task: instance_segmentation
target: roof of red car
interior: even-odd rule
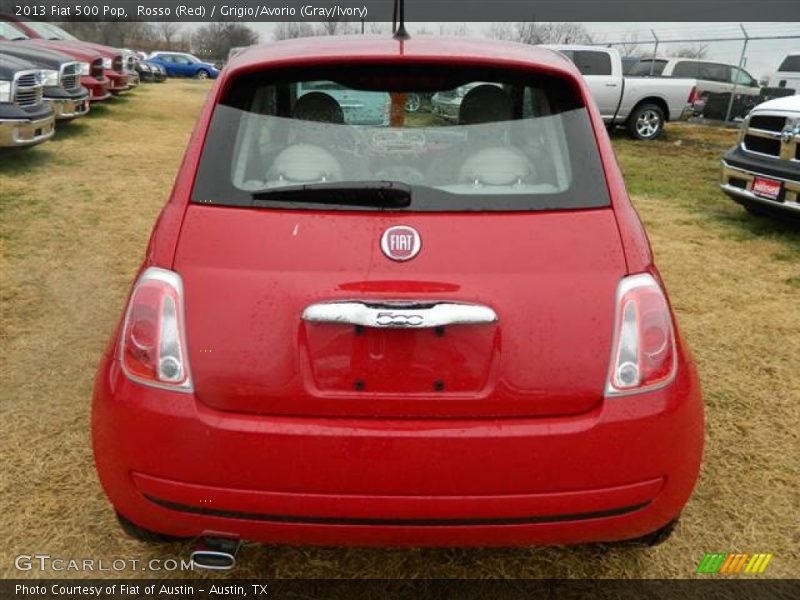
[[[232,70],[260,64],[288,62],[356,58],[364,60],[396,59],[402,55],[411,59],[474,59],[481,62],[525,63],[559,71],[577,72],[571,62],[562,55],[551,50],[531,45],[493,40],[455,37],[423,36],[414,37],[402,43],[388,36],[328,36],[288,40],[250,47],[232,58],[229,65]]]

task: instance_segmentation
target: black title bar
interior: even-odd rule
[[[154,598],[177,600],[307,600],[321,599],[398,600],[422,599],[429,600],[482,600],[489,598],[496,600],[563,600],[591,598],[595,600],[638,600],[645,598],[652,600],[727,598],[746,600],[778,600],[798,597],[800,586],[797,580],[768,580],[714,578],[687,580],[453,580],[240,580],[212,577],[204,579],[146,580],[117,579],[91,580],[82,579],[0,580],[0,600],[150,600]]]
[[[800,21],[800,0],[405,0],[405,13],[407,22],[491,22],[514,21],[674,21],[711,22],[724,21],[791,22]],[[225,21],[348,21],[387,22],[392,20],[394,0],[58,0],[0,0],[0,12],[18,19],[55,21],[166,21],[189,22]]]

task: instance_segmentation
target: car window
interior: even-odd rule
[[[309,209],[308,201],[289,201],[280,195],[281,190],[305,190],[318,186],[408,186],[411,200],[408,210],[439,211],[550,210],[605,206],[610,203],[588,111],[571,85],[562,78],[493,69],[404,65],[390,71],[378,66],[336,67],[242,75],[230,84],[220,105],[215,108],[194,186],[193,201],[204,204]],[[408,94],[415,94],[423,108],[408,110]],[[351,210],[355,208],[326,203],[325,210]]]
[[[779,72],[800,72],[800,55],[794,55],[792,56],[787,56],[781,64],[778,69]]]
[[[717,82],[730,83],[732,80],[731,68],[727,65],[715,63],[699,63],[699,74],[698,78],[704,80]]]
[[[737,85],[741,85],[751,87],[756,87],[757,83],[754,78],[742,69],[736,68],[732,68],[733,74],[733,80]]]
[[[173,55],[172,59],[175,64],[189,64],[192,62],[188,57],[180,55]]]
[[[631,69],[639,63],[639,59],[636,57],[622,57],[622,70],[624,75],[630,74]]]
[[[667,62],[666,60],[642,60],[630,67],[628,74],[632,76],[648,76],[652,74],[654,76],[659,76],[662,74]],[[679,77],[683,75],[675,75]]]
[[[680,61],[675,64],[672,71],[672,77],[701,78],[700,75],[699,63],[687,61]]]
[[[578,50],[562,50],[561,52],[573,62],[581,73],[585,75],[611,75],[612,71],[610,56],[607,52]]]

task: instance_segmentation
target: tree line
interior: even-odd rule
[[[260,35],[250,27],[242,23],[224,22],[209,22],[195,29],[189,29],[176,22],[159,22],[155,23],[137,22],[113,22],[86,21],[62,23],[62,27],[80,39],[114,47],[129,48],[146,52],[164,50],[191,52],[201,57],[217,59],[226,59],[231,48],[257,44],[260,40]]]
[[[260,34],[246,24],[230,22],[211,22],[194,29],[189,29],[176,22],[109,22],[87,21],[62,23],[62,26],[78,38],[111,46],[132,48],[144,51],[167,50],[192,52],[204,58],[225,59],[232,48],[252,45],[260,41]],[[603,44],[602,37],[590,32],[582,23],[523,21],[515,22],[492,23],[481,32],[471,32],[465,24],[438,24],[437,28],[415,24],[408,24],[413,35],[437,35],[457,36],[480,35],[494,39],[530,44]],[[390,23],[329,20],[316,23],[304,22],[283,22],[275,24],[271,36],[274,41],[317,36],[367,34],[388,34],[391,28]],[[624,56],[652,56],[651,45],[646,41],[640,41],[636,32],[624,36],[624,43],[615,45]],[[702,43],[667,49],[665,54],[671,56],[702,58],[707,57],[708,47]]]

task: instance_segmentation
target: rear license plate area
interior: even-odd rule
[[[307,380],[317,392],[336,394],[364,393],[371,396],[390,395],[473,394],[483,392],[489,384],[499,349],[499,337],[496,325],[456,325],[444,327],[413,329],[408,328],[388,329],[347,325],[306,323],[303,327],[301,345],[305,347],[308,369]]]

